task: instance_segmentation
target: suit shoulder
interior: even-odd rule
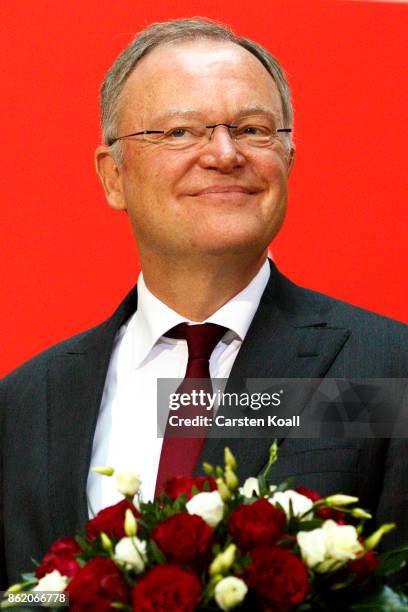
[[[315,337],[323,340],[326,330],[342,330],[347,337],[345,344],[336,361],[336,369],[330,370],[332,376],[371,378],[406,378],[408,370],[408,326],[403,323],[315,291],[297,286],[283,276],[278,276],[276,289],[271,288],[270,303],[273,308],[273,299],[275,295],[280,314],[295,328],[315,328]]]
[[[50,347],[17,368],[0,381],[0,389],[20,384],[25,382],[30,383],[33,379],[38,380],[38,378],[44,376],[47,366],[52,360],[60,355],[70,353],[78,354],[87,352],[94,349],[98,350],[102,350],[110,345],[113,341],[119,328],[127,321],[137,308],[137,290],[135,286],[117,308],[110,318],[95,326],[71,337]]]
[[[408,327],[405,323],[374,312],[333,297],[308,289],[302,289],[310,303],[318,305],[326,310],[328,324],[332,324],[340,327],[360,327],[375,328],[387,332],[404,335],[408,335]]]
[[[298,286],[283,275],[279,275],[277,281],[280,285],[277,293],[281,302],[282,310],[286,312],[289,318],[297,320],[298,316],[324,320],[328,326],[360,329],[377,330],[406,337],[408,333],[408,326],[404,323],[330,296],[317,291]]]
[[[90,344],[98,334],[103,333],[103,329],[107,322],[84,331],[62,341],[49,347],[27,361],[15,369],[0,380],[0,385],[4,388],[11,387],[15,384],[21,384],[25,381],[29,382],[41,375],[42,376],[48,364],[56,357],[62,354],[83,352],[83,347]]]

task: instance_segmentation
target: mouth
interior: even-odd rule
[[[259,189],[244,187],[246,186],[234,185],[213,185],[195,192],[187,194],[193,197],[212,195],[219,196],[226,196],[236,194],[242,194],[253,195],[259,193]]]

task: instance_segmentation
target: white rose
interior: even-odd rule
[[[322,528],[317,528],[308,532],[302,531],[298,532],[297,537],[297,541],[301,550],[302,557],[308,567],[313,569],[314,568],[325,560],[327,551],[326,542],[326,535]]]
[[[282,492],[276,492],[269,498],[269,502],[276,505],[278,502],[289,519],[290,509],[290,501],[291,503],[294,516],[304,515],[301,520],[309,520],[312,516],[311,511],[313,507],[313,501],[307,497],[293,490],[289,490]]]
[[[308,532],[298,532],[297,539],[301,552],[302,558],[309,567],[320,573],[335,571],[350,560],[363,552],[363,548],[358,539],[358,534],[355,528],[349,525],[339,525],[334,521],[330,519],[323,523],[322,527]]]
[[[214,595],[215,600],[220,608],[225,611],[231,610],[242,602],[246,595],[248,589],[244,581],[234,576],[229,576],[224,578],[219,582],[217,584],[215,588]]]
[[[186,504],[186,508],[189,514],[195,514],[202,517],[205,522],[212,528],[216,527],[223,518],[224,510],[224,504],[218,491],[213,491],[211,492],[202,492],[197,494]]]
[[[253,477],[248,477],[245,481],[242,487],[239,488],[239,492],[247,498],[251,498],[255,496],[259,496],[260,493],[259,488],[259,482],[257,478]],[[272,493],[277,488],[276,485],[269,485],[269,492]]]
[[[139,491],[141,483],[140,475],[139,474],[129,470],[122,470],[120,471],[115,471],[115,475],[116,487],[121,494],[125,496],[132,496],[136,495]]]
[[[338,561],[345,562],[350,559],[354,559],[357,555],[363,551],[363,547],[358,540],[358,534],[354,526],[350,525],[338,525],[334,520],[328,520],[323,524],[322,528],[326,535],[326,543],[328,556]]]
[[[68,577],[64,576],[57,570],[53,570],[53,571],[46,574],[41,578],[39,579],[38,584],[31,590],[35,591],[58,592],[62,592],[66,587],[69,581]],[[53,605],[50,603],[51,607]]]
[[[145,568],[146,556],[146,542],[141,540],[136,537],[124,537],[115,545],[114,556],[115,560],[125,565],[125,569],[134,569],[138,573],[143,572]]]
[[[243,485],[239,490],[241,494],[248,498],[250,498],[254,496],[259,496],[259,483],[257,478],[253,477],[248,477],[245,481]]]

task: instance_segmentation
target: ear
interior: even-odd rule
[[[111,147],[103,145],[97,148],[95,152],[95,168],[104,190],[106,199],[111,208],[121,211],[126,210],[126,206],[123,194],[121,175],[121,166],[115,159],[112,153]]]
[[[290,152],[289,150],[288,157],[288,176],[289,176],[292,170],[294,164],[296,151],[295,145],[292,143],[291,142]]]

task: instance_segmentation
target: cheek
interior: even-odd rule
[[[286,186],[288,175],[288,162],[285,150],[281,147],[274,150],[266,149],[263,151],[258,151],[256,156],[249,160],[255,173],[264,183],[265,187],[269,190],[274,190],[279,187]]]
[[[177,180],[183,173],[178,170],[178,165],[169,163],[159,159],[155,156],[145,156],[137,163],[127,164],[126,171],[126,178],[124,184],[126,204],[131,222],[136,236],[145,241],[152,240],[161,241],[168,233],[171,226],[176,233],[178,227],[183,225],[183,211],[175,194],[176,190]]]
[[[168,198],[174,193],[178,183],[182,178],[187,170],[186,165],[183,160],[177,159],[167,153],[163,156],[158,149],[144,151],[140,154],[128,160],[125,170],[129,187],[149,200],[154,199],[158,202]]]
[[[159,193],[162,187],[160,183],[160,175],[155,169],[148,165],[140,162],[137,158],[126,159],[126,161],[123,165],[123,186],[125,202],[129,211],[134,213],[143,212],[143,209],[150,208],[149,203],[154,197],[156,188]]]
[[[274,201],[277,201],[281,196],[286,196],[287,192],[287,175],[285,167],[281,164],[267,164],[258,170],[265,186],[265,193],[273,197]]]

